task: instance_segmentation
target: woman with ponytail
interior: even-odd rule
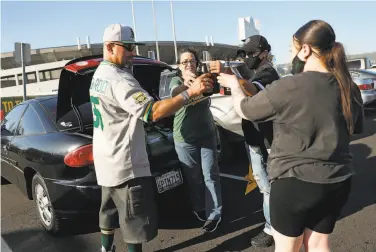
[[[283,78],[274,82],[256,95],[249,97],[244,94],[235,75],[220,74],[218,81],[223,86],[231,88],[235,110],[242,118],[256,122],[272,121],[274,126],[274,139],[268,161],[268,175],[271,182],[270,213],[276,252],[298,252],[304,244],[306,251],[330,252],[329,234],[333,232],[340,210],[347,201],[351,186],[351,179],[354,172],[349,146],[351,135],[362,131],[363,114],[362,101],[359,88],[353,82],[347,67],[345,51],[341,43],[337,42],[334,30],[328,23],[320,20],[313,20],[302,26],[292,37],[292,76]]]

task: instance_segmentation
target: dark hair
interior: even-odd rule
[[[183,48],[179,50],[178,56],[178,60],[177,64],[180,64],[180,59],[182,54],[185,53],[190,53],[194,55],[196,61],[196,65],[200,64],[199,63],[199,59],[198,54],[196,50],[192,48]]]
[[[342,44],[336,41],[336,36],[332,27],[324,21],[320,20],[313,20],[300,27],[293,37],[296,42],[301,46],[305,43],[318,51],[318,56],[322,62],[330,72],[334,74],[338,82],[341,96],[342,112],[344,116],[350,135],[353,134],[354,128],[354,124],[352,114],[352,90],[353,82],[346,61],[346,56],[344,48]]]
[[[192,48],[183,48],[179,50],[178,56],[178,60],[177,64],[180,64],[181,55],[184,53],[189,53],[193,54],[194,57],[196,61],[196,66],[199,66],[200,63],[197,51]],[[182,73],[179,67],[178,69],[177,67],[177,71],[176,76],[178,76],[182,78]]]

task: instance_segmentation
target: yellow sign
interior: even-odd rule
[[[256,188],[257,188],[257,184],[253,176],[253,173],[251,164],[249,164],[249,172],[245,177],[245,178],[248,182],[247,187],[246,185],[245,195],[246,195],[252,191]]]
[[[2,99],[1,104],[1,109],[3,109],[5,113],[5,114],[9,112],[12,108],[21,102],[22,102],[22,98],[21,100],[6,100]]]

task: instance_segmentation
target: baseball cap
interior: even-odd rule
[[[260,35],[253,35],[244,40],[242,40],[244,43],[241,49],[237,51],[237,54],[244,52],[247,54],[252,54],[259,51],[263,51],[267,50],[269,53],[271,49],[271,47],[265,37],[264,37]]]
[[[103,38],[103,42],[119,42],[125,44],[145,45],[144,43],[140,43],[135,41],[133,29],[132,28],[128,26],[124,26],[120,24],[112,24],[108,26],[107,26],[105,30]]]

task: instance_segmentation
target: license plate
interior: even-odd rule
[[[175,187],[183,183],[183,179],[180,170],[173,170],[169,172],[156,177],[156,182],[158,190],[158,193],[162,193]]]

